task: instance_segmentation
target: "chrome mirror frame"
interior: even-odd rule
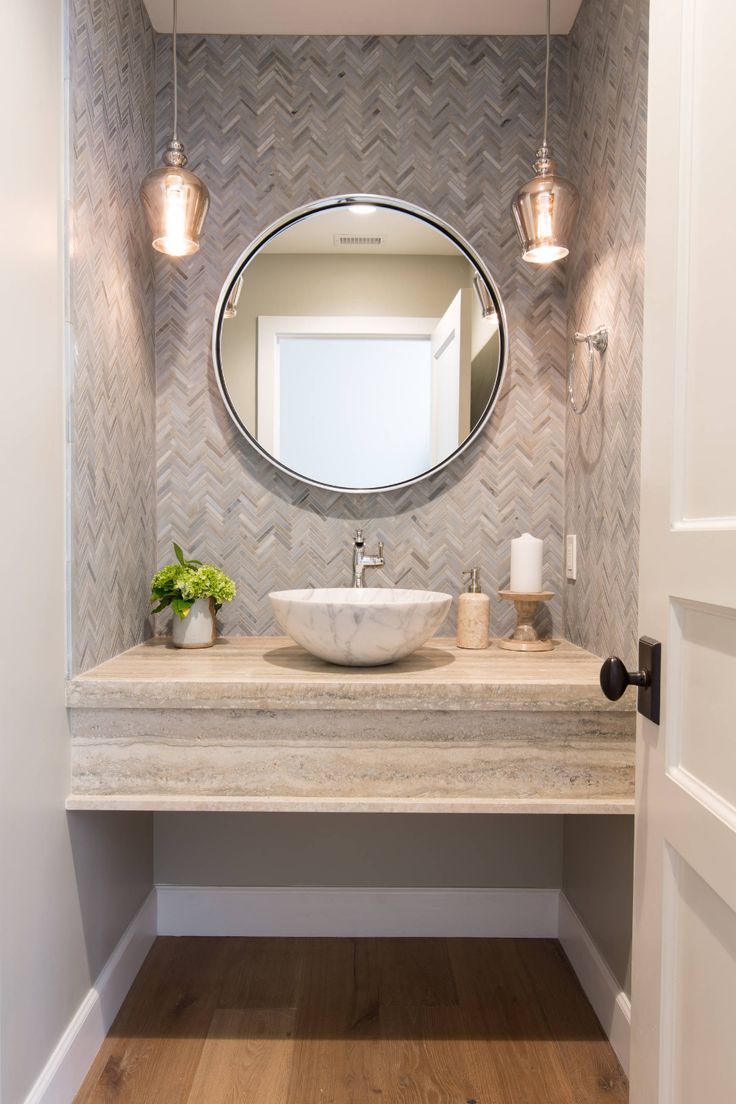
[[[212,355],[216,381],[226,409],[241,434],[260,455],[283,473],[305,484],[334,492],[363,495],[394,491],[416,484],[436,474],[458,458],[479,436],[487,425],[499,396],[507,367],[509,342],[506,315],[499,291],[486,265],[474,249],[454,228],[425,209],[395,198],[378,195],[356,193],[329,197],[295,209],[272,224],[251,242],[232,267],[224,284],[216,306],[213,329]],[[224,314],[234,288],[243,273],[265,244],[287,228],[317,213],[354,204],[368,204],[407,214],[419,219],[445,235],[471,263],[485,286],[484,290],[490,297],[498,317],[500,355],[498,371],[492,392],[481,417],[463,442],[443,461],[413,478],[389,485],[359,488],[328,484],[310,479],[283,464],[264,449],[243,423],[230,397],[225,380],[222,360],[221,339]],[[476,284],[476,291],[482,302],[484,298]]]

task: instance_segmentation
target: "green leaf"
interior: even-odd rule
[[[172,608],[179,618],[183,620],[187,617],[193,604],[193,600],[184,599],[176,597],[171,600],[171,604]]]
[[[173,546],[176,557],[181,566],[184,567],[201,566],[203,562],[195,559],[187,560],[184,557],[183,551],[177,543],[173,542]]]
[[[182,597],[180,589],[169,589],[160,587],[158,588],[152,588],[151,597],[152,602],[158,601],[163,603],[164,605],[168,605],[172,599]]]
[[[155,614],[163,612],[170,605],[172,600],[170,596],[161,600],[158,606],[151,611],[152,614]]]

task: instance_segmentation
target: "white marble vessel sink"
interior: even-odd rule
[[[276,618],[285,633],[313,655],[336,664],[348,666],[373,666],[389,664],[408,655],[420,647],[437,631],[448,614],[452,600],[449,594],[417,590],[382,588],[324,588],[273,592],[269,595]]]

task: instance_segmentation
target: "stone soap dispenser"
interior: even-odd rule
[[[481,592],[479,577],[480,569],[476,567],[462,573],[470,577],[468,590],[459,596],[456,641],[458,647],[469,649],[486,649],[489,645],[490,615],[490,596]]]

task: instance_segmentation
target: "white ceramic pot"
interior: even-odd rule
[[[182,648],[207,648],[214,644],[216,635],[214,599],[210,598],[195,599],[186,618],[182,619],[174,612],[172,622],[172,634],[174,646]]]

